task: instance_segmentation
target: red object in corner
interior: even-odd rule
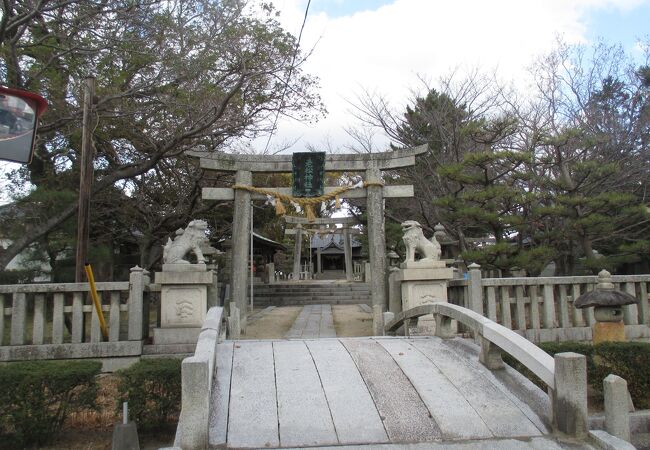
[[[0,94],[4,93],[20,97],[24,99],[29,100],[36,105],[36,117],[39,117],[47,110],[48,106],[47,101],[41,96],[35,93],[27,91],[17,89],[13,89],[0,86]]]

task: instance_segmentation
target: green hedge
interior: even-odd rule
[[[145,359],[124,370],[118,371],[118,389],[119,395],[117,409],[121,412],[122,402],[127,401],[129,405],[129,415],[138,424],[138,428],[144,430],[157,430],[166,428],[176,422],[181,406],[181,359]]]
[[[551,355],[564,352],[573,352],[585,355],[587,359],[587,372],[588,382],[591,388],[598,393],[602,393],[603,387],[603,379],[610,374],[618,375],[627,381],[630,393],[636,408],[643,409],[650,408],[650,343],[638,342],[615,342],[592,345],[588,343],[568,342],[550,342],[539,344],[539,347]],[[508,355],[504,355],[504,361],[524,374],[541,387],[544,387],[542,382],[529,372],[518,362]]]
[[[98,387],[96,379],[101,369],[101,363],[93,361],[32,361],[11,363],[0,367],[0,448],[21,448],[34,445],[40,445],[52,440],[61,429],[68,413],[77,410],[94,408]]]

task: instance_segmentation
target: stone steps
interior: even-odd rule
[[[321,283],[308,282],[304,283],[290,283],[254,286],[254,304],[259,305],[274,305],[278,306],[324,304],[362,304],[371,302],[369,286],[365,283]]]
[[[267,298],[259,298],[255,297],[254,301],[255,307],[270,306],[302,306],[316,304],[327,304],[331,305],[350,304],[371,304],[371,298],[363,299],[339,299],[323,298],[303,299],[295,300],[297,299]]]
[[[370,296],[370,292],[365,292],[361,291],[355,292],[286,292],[288,293],[280,292],[266,292],[254,291],[253,295],[256,297],[282,297],[286,298],[293,297],[321,297],[325,298],[330,297],[366,297]]]

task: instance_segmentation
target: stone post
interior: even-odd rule
[[[439,314],[435,316],[435,336],[444,339],[450,339],[456,337],[456,328],[454,325],[454,321],[450,318]]]
[[[202,360],[196,357],[190,357],[183,360],[182,365],[182,414],[179,421],[180,431],[181,448],[186,450],[208,449],[209,411],[210,392],[209,379],[209,364],[207,360]]]
[[[130,269],[128,308],[128,340],[142,340],[145,323],[148,328],[148,316],[145,321],[144,315],[145,311],[144,304],[144,294],[145,276],[149,273],[137,265]]]
[[[468,285],[469,297],[469,303],[468,308],[477,313],[483,315],[483,296],[481,280],[482,280],[482,276],[479,264],[473,263],[468,266],[469,272],[469,281]]]
[[[343,237],[345,265],[346,281],[353,281],[352,259],[351,236],[350,238],[349,227],[346,225],[344,225],[343,230]]]
[[[274,284],[276,283],[275,274],[275,264],[273,263],[267,263],[266,266],[266,270],[267,278],[266,282],[269,284]]]
[[[319,246],[316,251],[317,261],[317,273],[320,274],[322,273],[322,260],[321,247]]]
[[[231,302],[230,307],[229,316],[227,320],[228,322],[228,331],[230,339],[239,339],[241,334],[240,321],[240,314],[237,307],[235,302]]]
[[[479,356],[479,361],[490,370],[495,370],[504,369],[505,367],[503,360],[502,361],[501,349],[493,343],[486,339],[482,337],[480,337],[481,350]]]
[[[219,306],[220,301],[219,294],[219,287],[217,273],[213,271],[209,271],[212,275],[213,280],[211,285],[208,285],[207,294],[207,303],[208,311],[212,307]]]
[[[555,365],[554,379],[555,389],[553,397],[553,419],[557,430],[570,436],[581,439],[587,435],[588,429],[587,390],[587,382],[586,359],[584,355],[568,352],[554,355]]]
[[[27,317],[26,293],[15,292],[13,293],[12,312],[11,326],[10,345],[23,345],[25,342],[25,328]]]
[[[379,305],[382,309],[386,307],[386,275],[385,228],[383,209],[383,186],[375,185],[369,185],[367,188],[367,218],[369,234],[368,239],[368,245],[370,265],[370,288],[373,307]],[[366,170],[366,183],[377,184],[382,183],[381,171],[377,168],[370,168]],[[378,330],[378,324],[374,324],[375,335]]]
[[[302,227],[299,223],[295,228],[295,241],[294,252],[293,275],[293,280],[300,280],[301,264],[301,260],[302,238]]]
[[[626,380],[616,375],[610,374],[603,380],[604,394],[605,420],[605,428],[607,432],[626,441],[630,442],[630,430],[628,394],[627,384]]]
[[[251,193],[245,190],[235,189],[233,225],[232,234],[232,262],[230,284],[231,282],[231,301],[236,303],[241,315],[241,328],[245,333],[246,320],[248,307],[247,296],[249,285],[249,267],[248,267],[250,236]],[[240,170],[236,172],[235,183],[245,185],[252,185],[252,172]]]

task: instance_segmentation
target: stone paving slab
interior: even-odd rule
[[[293,339],[331,338],[336,336],[336,332],[334,326],[331,305],[327,304],[317,304],[315,305],[308,305],[304,306],[294,323],[286,335],[286,338]]]
[[[551,438],[543,437],[539,437],[526,440],[502,439],[477,440],[454,442],[436,442],[405,444],[357,445],[350,445],[331,447],[311,447],[312,450],[412,450],[526,450],[560,450],[564,449],[579,450],[596,450],[596,447],[587,444],[559,442]]]
[[[475,370],[475,365],[469,364],[467,360],[458,357],[456,353],[442,341],[433,340],[413,341],[413,346],[431,361],[456,388],[483,420],[495,437],[533,436],[542,434],[518,407],[499,391],[498,387],[491,380]]]
[[[384,423],[390,441],[395,442],[432,441],[441,439],[440,429],[410,381],[390,355],[380,346],[379,341],[350,339],[341,341],[354,360],[361,375],[364,379],[378,411]]]
[[[227,446],[238,448],[250,448],[279,447],[277,404],[273,348],[271,342],[255,342],[235,341],[234,348],[228,415]],[[219,404],[210,406],[221,409]],[[218,374],[220,367],[216,368]]]
[[[319,378],[319,374],[309,351],[304,341],[287,341],[273,343],[277,392],[277,401],[280,442],[282,446],[337,444],[338,440],[326,398]]]
[[[455,439],[488,438],[493,436],[489,428],[461,393],[445,375],[425,356],[404,340],[383,340],[379,342],[390,354],[410,380],[440,428],[444,439]]]
[[[384,426],[363,378],[350,355],[338,340],[333,339],[305,341],[318,370],[322,386],[327,398],[332,418],[336,427],[337,435],[342,442],[355,443],[371,443],[384,442],[388,440]]]
[[[212,399],[210,445],[232,448],[272,448],[334,446],[340,448],[400,448],[467,449],[486,448],[523,449],[562,448],[535,425],[544,421],[540,418],[531,419],[531,409],[524,411],[527,399],[517,397],[517,392],[505,392],[508,386],[499,383],[481,368],[474,352],[434,337],[419,338],[384,337],[378,338],[303,339],[274,341],[228,341],[219,345],[216,384]],[[306,308],[300,320],[303,331],[312,328],[321,333],[321,319],[328,313],[320,308]],[[410,445],[415,442],[427,442],[426,447]]]

